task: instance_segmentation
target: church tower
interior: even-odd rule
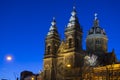
[[[65,39],[67,46],[68,51],[71,50],[78,52],[80,52],[82,49],[82,29],[79,23],[79,19],[78,21],[76,10],[74,6],[73,8],[73,12],[72,10],[71,16],[69,20],[69,22],[66,28],[65,33]]]
[[[52,23],[51,21],[51,26],[47,35],[45,42],[45,47],[44,62],[44,68],[43,73],[44,77],[43,75],[44,79],[45,80],[56,80],[56,75],[55,77],[56,73],[56,67],[55,69],[56,63],[56,59],[57,51],[59,47],[60,43],[60,38],[57,30],[55,18],[54,17]]]
[[[99,24],[99,21],[97,17],[97,13],[95,13],[95,17],[93,26],[88,32],[88,34],[86,40],[86,48],[88,52],[88,53],[92,53],[98,55],[102,54],[107,52],[107,45],[108,39],[104,29],[101,28]]]

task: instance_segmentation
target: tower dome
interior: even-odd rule
[[[98,18],[97,17],[97,13],[95,13],[95,17],[93,26],[88,32],[88,34],[86,40],[86,47],[88,52],[94,52],[101,53],[105,53],[107,50],[107,41],[108,39],[106,33],[104,29],[100,27]]]
[[[95,17],[93,27],[88,31],[88,35],[94,35],[94,37],[96,33],[98,36],[98,34],[102,36],[105,36],[106,34],[104,29],[99,26],[99,21],[97,17],[97,13],[95,13]]]

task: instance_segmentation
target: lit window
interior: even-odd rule
[[[67,67],[70,68],[72,66],[69,64],[67,64]]]
[[[97,39],[96,42],[96,44],[101,44],[101,40]]]
[[[32,79],[33,80],[34,80],[33,76]]]

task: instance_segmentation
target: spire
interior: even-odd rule
[[[56,23],[55,17],[53,17],[53,21],[51,23],[53,26],[57,24]]]
[[[99,21],[97,15],[99,14],[95,13],[94,16],[94,27],[99,27]]]
[[[75,6],[73,6],[73,10],[71,14],[74,18],[76,15],[76,10]]]
[[[51,23],[51,25],[49,29],[49,31],[47,35],[50,35],[55,33],[53,32],[57,32],[56,21],[54,16],[53,19]]]
[[[74,21],[74,23],[76,19],[77,21],[76,13],[77,15],[75,6],[73,6],[73,11],[71,12],[71,16],[69,21],[71,22]]]
[[[78,17],[77,19],[77,14],[75,6],[73,6],[73,9],[71,13],[71,18],[70,16],[69,22],[67,27],[72,27],[70,26],[77,24],[75,23],[79,24]]]
[[[51,27],[50,27],[49,31],[56,29],[56,21],[54,16],[53,19],[51,23]]]

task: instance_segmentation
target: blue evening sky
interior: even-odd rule
[[[0,0],[0,79],[3,78],[7,78],[10,80],[15,80],[15,75],[18,76],[21,71],[25,70],[29,70],[35,72],[33,73],[38,73],[42,68],[43,62],[44,48],[45,44],[44,42],[45,38],[51,24],[52,18],[52,17],[56,17],[57,25],[59,33],[60,33],[61,39],[64,39],[64,33],[65,27],[68,23],[69,19],[71,15],[72,8],[75,1],[76,10],[77,8],[77,13],[79,20],[80,23],[83,28],[83,47],[85,50],[85,39],[87,35],[87,31],[91,28],[93,24],[94,14],[95,12],[98,13],[99,23],[100,21],[100,26],[105,29],[106,32],[108,37],[108,51],[112,51],[113,47],[114,48],[117,56],[120,61],[120,9],[120,0],[75,0],[77,1],[71,0]],[[13,56],[13,60],[9,62],[9,61],[4,60],[7,55],[11,55]]]

